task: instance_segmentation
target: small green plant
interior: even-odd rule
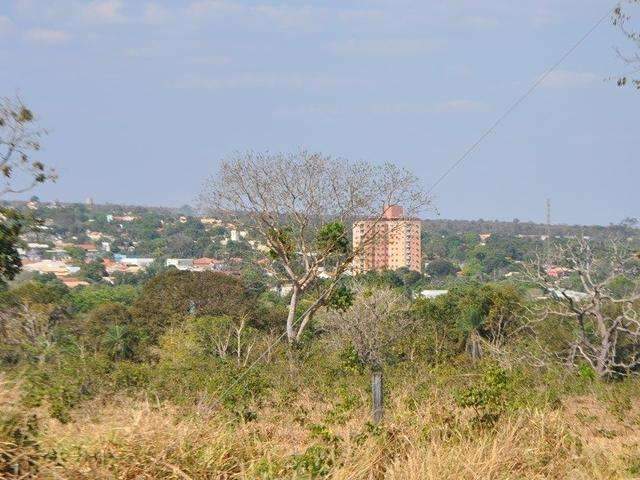
[[[302,478],[306,478],[313,479],[326,477],[330,474],[331,469],[335,462],[335,456],[332,448],[322,445],[311,445],[303,454],[292,456],[292,464],[293,470]]]
[[[639,477],[640,475],[640,457],[635,456],[637,457],[632,457],[627,460],[627,472],[635,478]]]
[[[346,389],[341,389],[339,392],[339,398],[334,404],[331,410],[327,414],[327,422],[334,424],[343,424],[348,420],[350,412],[359,406],[360,402],[358,397],[354,393],[350,392]]]
[[[353,345],[350,345],[340,351],[339,355],[340,365],[340,369],[348,373],[356,373],[361,374],[366,370],[366,365],[363,363]]]
[[[461,407],[472,407],[476,413],[476,420],[482,425],[493,425],[506,410],[507,402],[506,394],[508,386],[508,377],[505,370],[495,365],[490,365],[486,369],[479,383],[464,390],[457,392],[456,397],[457,404]]]
[[[251,477],[262,480],[277,480],[283,478],[285,471],[284,466],[279,462],[271,460],[266,459],[262,459],[256,463],[253,469]]]
[[[380,423],[377,425],[371,422],[367,422],[364,426],[363,430],[357,434],[353,436],[353,439],[356,444],[360,446],[364,444],[368,438],[375,437],[379,437],[383,435],[385,431]]]
[[[336,446],[340,442],[340,438],[331,432],[327,426],[320,424],[312,424],[309,429],[313,438],[320,440],[327,444],[331,446]]]
[[[336,435],[326,426],[322,424],[312,424],[309,428],[312,438],[319,442],[307,448],[303,454],[293,456],[291,459],[291,468],[299,476],[295,478],[310,478],[308,479],[322,478],[328,476],[332,468],[335,464],[339,446],[341,439]]]
[[[584,363],[579,365],[578,370],[577,368],[578,375],[582,380],[590,382],[594,381],[596,378],[596,372],[592,367]]]

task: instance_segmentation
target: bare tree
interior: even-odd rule
[[[226,358],[230,355],[235,355],[237,364],[244,366],[248,363],[252,351],[257,343],[256,330],[248,324],[248,315],[244,314],[237,317],[224,316],[216,317],[204,317],[197,319],[192,327],[198,329],[198,334],[202,336],[205,343],[219,358]]]
[[[373,410],[374,422],[379,422],[382,417],[382,370],[385,361],[389,356],[393,347],[411,332],[415,317],[409,313],[409,300],[390,288],[381,288],[373,289],[364,285],[356,284],[353,289],[355,296],[353,305],[345,311],[330,310],[326,316],[326,325],[328,329],[336,333],[339,340],[344,344],[353,347],[360,360],[370,368],[372,377]]]
[[[4,187],[0,188],[0,197],[10,193],[22,193],[31,189],[36,185],[56,178],[55,172],[47,168],[41,161],[31,159],[32,154],[40,150],[40,138],[47,132],[36,126],[36,119],[32,111],[24,105],[19,98],[13,99],[5,98],[0,100],[0,171],[4,180]]]
[[[640,317],[638,313],[640,302],[640,283],[638,279],[640,267],[637,254],[633,253],[627,242],[610,241],[597,245],[583,238],[572,241],[566,246],[555,246],[552,251],[554,263],[565,267],[579,283],[579,291],[569,289],[568,278],[547,275],[548,263],[540,258],[524,266],[525,276],[549,294],[551,306],[546,306],[543,314],[571,320],[574,324],[576,334],[570,349],[569,363],[573,364],[577,358],[587,362],[600,378],[632,373],[640,367]]]
[[[624,0],[613,10],[612,20],[613,24],[619,28],[624,35],[635,47],[635,51],[631,53],[624,53],[619,49],[615,49],[618,55],[626,65],[630,66],[630,70],[617,78],[617,84],[620,86],[632,85],[640,90],[640,78],[637,76],[640,71],[640,31],[632,25],[633,18],[629,13],[628,7],[640,5],[640,0]]]
[[[37,304],[27,301],[22,301],[10,306],[3,306],[0,310],[0,345],[25,349],[35,352],[40,363],[44,362],[49,348],[54,344],[53,335],[54,330],[64,317],[64,313],[57,306]]]
[[[265,240],[274,263],[274,274],[293,285],[286,324],[286,332],[290,342],[299,341],[311,318],[329,299],[354,259],[368,245],[376,241],[376,223],[382,220],[386,206],[400,204],[409,215],[427,207],[430,202],[414,175],[391,164],[375,165],[362,161],[354,162],[305,151],[300,151],[290,155],[247,152],[222,161],[217,174],[206,183],[202,198],[207,208],[228,213],[249,215],[254,227]],[[355,249],[350,248],[350,226],[353,221],[364,217],[374,220],[364,236],[365,240]],[[296,310],[303,296],[321,282],[323,287],[297,324]]]

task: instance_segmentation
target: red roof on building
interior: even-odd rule
[[[224,261],[222,260],[217,259],[213,258],[203,257],[202,258],[194,259],[193,264],[195,266],[204,266],[220,264],[224,263]]]

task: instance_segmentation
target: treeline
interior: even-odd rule
[[[546,236],[548,231],[547,224],[515,220],[511,221],[487,220],[463,220],[429,219],[423,221],[423,230],[430,233],[438,233],[442,232],[460,234],[468,233],[483,234],[493,234],[515,236],[519,235],[536,236]],[[588,236],[598,238],[609,235],[625,235],[636,238],[640,235],[637,219],[624,219],[618,224],[612,224],[607,226],[591,225],[576,225],[552,224],[549,228],[552,236],[567,237]]]

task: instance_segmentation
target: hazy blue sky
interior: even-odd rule
[[[93,197],[96,202],[123,202],[177,206],[194,200],[205,177],[214,172],[218,159],[239,149],[286,151],[304,147],[334,155],[377,162],[394,161],[413,170],[429,185],[534,81],[615,4],[601,0],[280,0],[168,0],[160,1],[0,0],[0,95],[18,93],[39,113],[42,125],[51,131],[41,158],[58,168],[60,182],[37,190],[41,198],[71,201]],[[613,48],[628,46],[608,20],[464,163],[437,188],[436,205],[444,218],[544,220],[544,198],[552,198],[554,222],[605,224],[640,214],[640,170],[637,120],[640,92],[616,88],[606,77],[625,71]]]

